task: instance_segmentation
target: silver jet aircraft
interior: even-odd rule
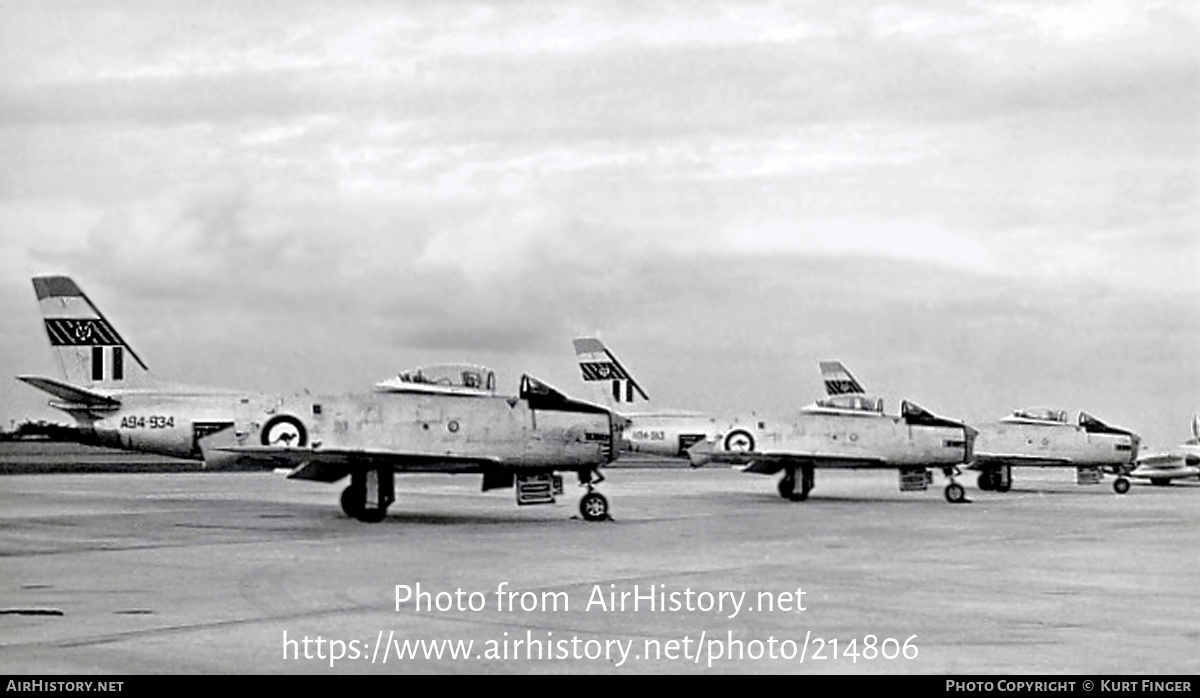
[[[715,437],[718,429],[718,421],[715,417],[698,412],[669,409],[650,409],[650,400],[642,387],[600,339],[588,337],[573,339],[574,349],[584,384],[593,391],[594,400],[607,406],[627,421],[623,435],[622,448],[631,452],[673,458],[687,458],[687,448],[701,441]],[[645,404],[645,409],[637,409],[637,404]]]
[[[1138,457],[1135,462],[1135,467],[1128,475],[1129,477],[1149,480],[1151,484],[1158,486],[1170,485],[1173,479],[1200,478],[1200,415],[1194,415],[1192,423],[1192,439],[1166,452],[1148,454]]]
[[[789,417],[749,417],[730,424],[717,439],[700,442],[688,450],[694,467],[714,462],[744,465],[743,472],[771,475],[784,472],[778,486],[780,495],[792,501],[805,501],[813,487],[815,468],[897,469],[902,491],[926,491],[931,481],[930,467],[940,468],[949,480],[943,495],[951,503],[967,502],[964,488],[953,479],[960,473],[958,466],[970,461],[975,431],[966,424],[934,415],[912,402],[902,401],[900,415],[885,414],[883,400],[866,395],[856,380],[837,362],[820,363],[828,395]]]
[[[569,398],[534,378],[523,376],[518,396],[496,395],[494,374],[484,367],[465,365],[432,367],[405,372],[363,394],[284,396],[178,385],[159,381],[108,320],[69,277],[47,276],[32,279],[47,333],[61,369],[61,378],[20,375],[19,379],[54,396],[50,404],[75,418],[80,442],[204,461],[205,468],[254,467],[288,467],[292,478],[333,482],[350,477],[340,501],[348,516],[367,522],[381,521],[394,500],[394,472],[482,473],[484,490],[515,486],[518,504],[552,503],[563,487],[557,471],[575,471],[586,490],[579,507],[586,520],[608,519],[608,501],[593,487],[604,479],[597,470],[614,459],[623,421],[602,407]]]
[[[1098,484],[1106,473],[1116,475],[1113,485],[1115,493],[1124,494],[1130,489],[1130,481],[1126,478],[1137,455],[1140,438],[1130,431],[1108,425],[1084,412],[1080,412],[1075,423],[1071,423],[1067,412],[1059,409],[1036,408],[1016,411],[994,423],[977,425],[979,433],[975,447],[975,457],[969,468],[980,472],[977,484],[981,490],[1007,492],[1012,488],[1012,466],[1063,467],[1076,469],[1077,484]]]

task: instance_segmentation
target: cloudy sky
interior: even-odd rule
[[[903,396],[945,415],[986,421],[1031,404],[1084,409],[1166,446],[1184,439],[1200,398],[1200,16],[1193,0],[1065,2],[600,2],[159,2],[2,0],[0,12],[0,374],[54,373],[29,278],[36,273],[72,274],[158,375],[178,381],[275,391],[350,391],[422,363],[466,359],[492,365],[513,392],[522,370],[579,393],[570,338],[598,331],[662,406],[723,411],[792,409],[818,396],[820,359],[839,358],[892,405]],[[0,387],[0,420],[58,416],[34,389],[5,378]]]

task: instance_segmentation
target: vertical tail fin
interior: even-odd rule
[[[64,276],[41,276],[32,279],[50,343],[58,360],[63,378],[73,385],[113,388],[141,386],[155,381],[145,364],[71,278]]]
[[[823,361],[819,363],[827,394],[831,396],[846,394],[865,394],[865,390],[850,373],[841,362],[833,361]]]
[[[649,401],[648,397],[641,387],[602,342],[596,338],[575,338],[573,342],[578,364],[581,370],[583,381],[603,403],[611,407],[630,406],[638,400]]]

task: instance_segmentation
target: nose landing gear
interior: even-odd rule
[[[589,471],[580,471],[580,484],[587,488],[587,492],[580,500],[580,512],[583,518],[588,521],[595,521],[610,520],[609,506],[607,498],[593,488],[605,479],[596,468]]]

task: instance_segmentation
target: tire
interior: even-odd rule
[[[778,491],[781,497],[788,499],[792,499],[795,494],[794,489],[795,485],[795,481],[794,477],[785,475],[778,483]]]
[[[583,496],[580,502],[580,512],[584,519],[588,521],[599,521],[609,519],[609,506],[606,498],[597,492],[589,492]]]
[[[1125,494],[1129,491],[1131,484],[1129,480],[1123,477],[1118,477],[1113,484],[1114,491],[1119,494]]]
[[[365,489],[351,485],[345,488],[341,495],[340,501],[343,512],[349,517],[355,519],[359,519],[365,510],[365,502],[366,496]]]
[[[951,503],[961,503],[965,501],[965,491],[963,487],[957,483],[952,482],[946,487],[944,492],[946,500]]]
[[[1002,484],[997,484],[995,488],[996,491],[1002,493],[1008,493],[1011,489],[1011,479],[1008,483]]]
[[[743,429],[737,429],[728,433],[723,440],[723,446],[726,451],[745,452],[753,452],[755,449],[755,441],[753,435]]]
[[[985,491],[990,491],[995,489],[992,476],[992,471],[982,471],[978,476],[977,483],[978,489]]]
[[[1162,487],[1170,485],[1170,478],[1153,478],[1150,480],[1153,485]]]

